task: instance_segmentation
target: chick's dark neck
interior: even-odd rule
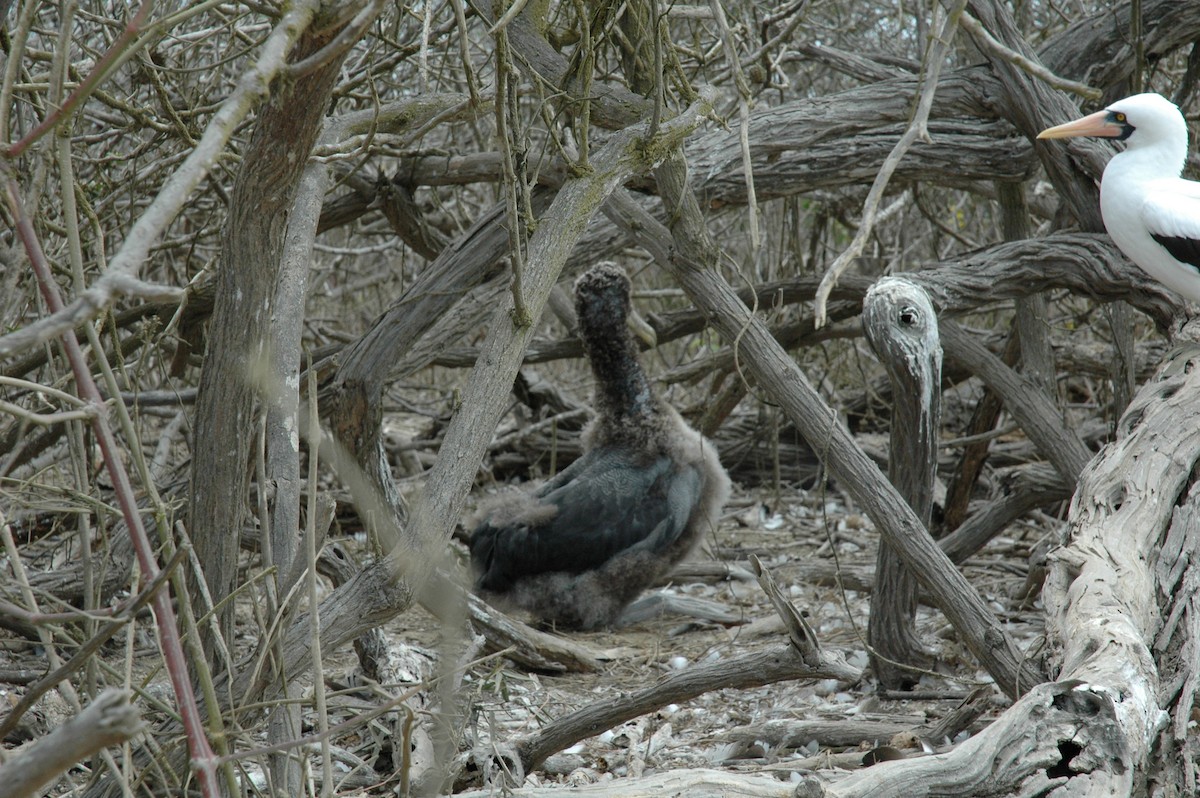
[[[580,318],[581,332],[586,352],[594,375],[597,410],[601,418],[616,424],[632,420],[642,420],[657,415],[657,409],[650,385],[638,359],[636,346],[626,327],[627,307],[610,313],[596,312],[598,308],[590,307]]]

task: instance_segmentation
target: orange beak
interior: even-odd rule
[[[1046,129],[1038,134],[1037,139],[1054,139],[1087,136],[1096,137],[1117,138],[1123,135],[1124,131],[1123,127],[1110,119],[1110,111],[1103,110],[1074,121]]]

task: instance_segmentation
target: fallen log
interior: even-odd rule
[[[827,786],[825,795],[837,798],[961,794],[1146,795],[1158,787],[1169,787],[1163,795],[1195,795],[1197,774],[1195,741],[1187,736],[1198,685],[1197,626],[1195,619],[1195,586],[1200,583],[1200,541],[1195,533],[1200,506],[1200,491],[1195,488],[1200,445],[1200,349],[1193,344],[1169,357],[1135,398],[1120,422],[1117,437],[1082,472],[1070,514],[1069,538],[1063,547],[1051,552],[1044,595],[1051,662],[1057,665],[1056,681],[1033,688],[984,731],[949,752],[930,757],[883,763]]]

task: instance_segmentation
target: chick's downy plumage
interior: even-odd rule
[[[595,418],[585,432],[585,455],[533,492],[511,498],[493,507],[473,531],[470,548],[477,589],[487,597],[518,605],[545,621],[563,628],[592,629],[612,624],[624,608],[652,582],[689,553],[705,532],[715,527],[731,486],[712,444],[685,423],[678,413],[655,395],[638,360],[637,348],[626,326],[630,312],[630,284],[622,268],[605,261],[581,276],[575,286],[579,330],[595,381]]]

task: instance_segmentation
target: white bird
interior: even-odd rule
[[[1187,300],[1200,303],[1200,183],[1180,178],[1187,154],[1189,130],[1177,106],[1156,93],[1142,93],[1115,102],[1106,109],[1077,120],[1041,131],[1039,139],[1086,136],[1112,138],[1125,141],[1127,147],[1108,162],[1101,181],[1101,214],[1108,233],[1123,253],[1146,273]]]

